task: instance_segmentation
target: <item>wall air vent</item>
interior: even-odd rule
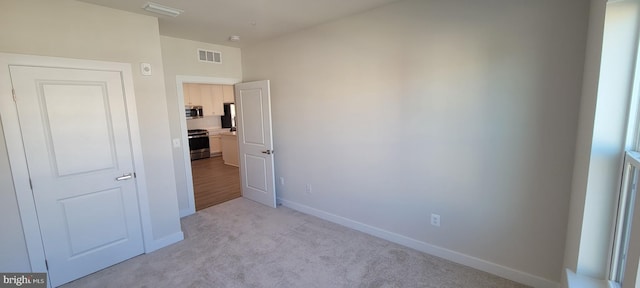
[[[208,50],[202,49],[198,49],[198,57],[199,61],[204,62],[221,64],[221,52],[217,51]]]

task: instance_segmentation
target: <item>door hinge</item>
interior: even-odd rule
[[[47,272],[49,270],[48,263],[48,262],[45,258],[45,265]]]
[[[16,102],[16,98],[15,89],[12,88],[12,91],[13,101]]]

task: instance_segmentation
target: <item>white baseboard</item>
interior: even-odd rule
[[[187,207],[189,208],[181,209],[179,212],[179,217],[182,218],[190,215],[195,214],[195,213],[194,209]]]
[[[344,226],[414,249],[429,254],[492,274],[520,283],[537,288],[556,288],[561,287],[559,283],[537,276],[474,257],[417,240],[398,234],[330,213],[285,199],[278,198],[278,202],[289,208]]]
[[[145,246],[145,253],[149,253],[159,249],[181,241],[184,239],[184,235],[182,231],[169,235],[159,239],[155,239],[147,242]]]

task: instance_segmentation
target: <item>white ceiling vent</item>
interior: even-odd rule
[[[198,57],[199,61],[204,62],[221,64],[221,52],[217,51],[208,50],[202,49],[198,49]]]

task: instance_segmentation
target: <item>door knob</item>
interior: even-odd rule
[[[267,150],[263,151],[260,151],[264,154],[269,154],[267,155],[273,154],[274,151],[272,150]]]
[[[131,172],[127,174],[116,178],[116,181],[122,181],[130,179],[133,177]]]

